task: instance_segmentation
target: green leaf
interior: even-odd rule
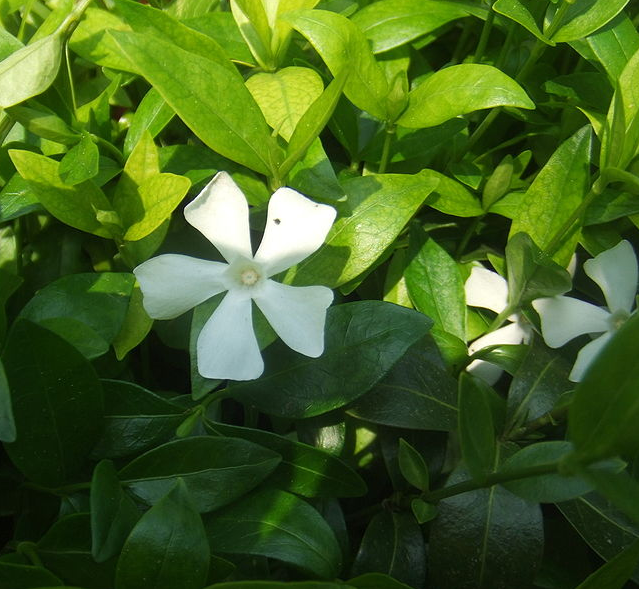
[[[366,394],[349,406],[348,412],[366,421],[400,428],[442,431],[451,431],[457,428],[457,383],[446,371],[434,340],[430,336],[426,336],[412,347],[378,383]]]
[[[268,71],[274,70],[277,66],[272,50],[272,34],[271,27],[264,3],[241,0],[231,0],[230,5],[232,13],[238,28],[256,60],[262,68]]]
[[[639,384],[639,366],[635,360],[639,354],[639,314],[635,313],[615,334],[596,357],[588,369],[584,378],[576,388],[569,412],[569,436],[578,452],[584,456],[599,457],[626,452],[633,456],[639,444],[639,431],[636,425],[639,414],[636,391]]]
[[[517,215],[513,220],[510,231],[511,236],[521,232],[527,233],[537,246],[543,249],[549,245],[557,232],[569,218],[582,201],[589,188],[589,170],[592,139],[591,128],[588,124],[559,146],[539,173],[524,195]],[[579,236],[579,230],[562,236],[562,246],[552,258],[564,267],[566,267],[575,249]]]
[[[51,283],[42,289],[23,307],[20,316],[49,329],[71,344],[86,357],[91,359],[106,353],[123,325],[134,283],[134,275],[127,273],[88,273],[66,276]]]
[[[113,213],[111,204],[102,191],[90,180],[81,183],[74,186],[69,186],[62,181],[59,174],[59,163],[47,157],[27,151],[15,150],[8,150],[13,163],[20,174],[29,184],[43,206],[55,217],[64,223],[82,231],[108,238],[112,237],[112,230],[102,225],[98,219],[98,212]]]
[[[2,362],[0,360],[0,441],[10,443],[15,442],[17,437],[16,428],[12,406],[11,393]]]
[[[0,587],[8,589],[23,589],[42,588],[46,586],[57,587],[61,586],[62,581],[52,573],[41,566],[26,565],[8,562],[0,562]]]
[[[567,270],[549,258],[543,253],[526,233],[516,233],[510,237],[505,249],[508,280],[508,304],[514,308],[522,306],[538,298],[564,294],[572,289],[572,279]]]
[[[119,554],[125,541],[140,517],[140,512],[133,501],[122,489],[113,463],[107,460],[103,460],[96,465],[93,474],[90,492],[92,547],[92,554],[96,562],[102,562]]]
[[[538,505],[524,501],[500,486],[495,486],[453,496],[440,502],[438,506],[438,517],[430,523],[429,562],[430,581],[435,587],[470,587],[480,589],[506,589],[529,586],[541,561],[543,550],[543,523],[541,511]],[[448,486],[468,479],[465,470],[457,468],[449,478]]]
[[[433,127],[455,117],[482,109],[505,106],[534,109],[535,105],[516,81],[496,68],[480,64],[462,64],[449,67],[434,73],[409,94],[409,103],[407,108],[397,121],[397,124],[411,128]]]
[[[428,468],[421,454],[408,443],[404,439],[400,438],[398,455],[399,467],[402,474],[409,483],[422,491],[428,491],[429,487],[429,473]]]
[[[423,175],[382,174],[355,178],[343,184],[348,200],[349,211],[339,215],[328,234],[324,246],[301,263],[287,275],[287,280],[299,285],[312,284],[324,284],[334,288],[356,278],[372,265],[394,241],[406,224],[437,186],[439,180]]]
[[[564,501],[578,497],[592,490],[592,486],[579,477],[562,475],[557,473],[525,478],[504,483],[503,486],[513,493],[532,503],[552,503]],[[507,459],[500,467],[500,472],[514,471],[540,465],[557,463],[575,451],[570,442],[562,441],[548,441],[537,443],[524,447]]]
[[[142,342],[152,327],[153,321],[146,312],[143,306],[143,296],[140,287],[136,284],[133,288],[130,298],[126,314],[120,330],[113,340],[112,344],[118,360],[122,360],[129,352]]]
[[[175,115],[174,111],[165,101],[155,88],[151,88],[140,102],[133,117],[125,138],[123,151],[125,156],[129,156],[135,147],[141,140],[144,133],[148,131],[153,139],[169,124]]]
[[[425,335],[430,325],[428,319],[416,312],[394,305],[377,301],[365,301],[336,306],[329,309],[326,324],[326,342],[324,354],[316,359],[310,359],[291,351],[278,342],[270,346],[264,354],[267,371],[259,380],[231,384],[232,397],[250,404],[267,413],[297,419],[319,415],[340,407],[363,395],[382,379],[411,346]]]
[[[411,500],[411,510],[416,519],[419,524],[423,524],[433,520],[437,515],[437,508],[434,504],[427,503],[419,498]]]
[[[17,50],[0,62],[0,108],[6,108],[24,101],[45,91],[55,80],[60,65],[62,45],[62,36],[59,32],[44,37]]]
[[[37,547],[37,554],[46,567],[65,580],[66,583],[73,583],[75,589],[79,587],[89,587],[93,589],[113,589],[116,560],[112,559],[103,563],[97,563],[93,558],[91,552],[91,540],[90,517],[89,513],[75,513],[60,517],[38,542]]]
[[[174,589],[179,586],[184,589],[200,589],[206,582],[210,559],[210,551],[201,519],[194,507],[185,483],[179,478],[176,483],[160,501],[144,514],[132,531],[125,543],[117,565],[115,589],[138,589],[144,586],[156,589]]]
[[[639,35],[632,21],[623,11],[606,26],[584,39],[572,41],[571,46],[575,49],[585,58],[599,63],[605,70],[611,80],[616,82],[628,61],[639,48]]]
[[[301,118],[308,109],[323,92],[323,83],[321,78],[315,70],[303,67],[286,67],[274,73],[256,73],[247,80],[246,85],[255,100],[260,107],[269,126],[285,139],[289,140]]]
[[[571,4],[566,13],[559,28],[550,38],[555,42],[567,42],[584,38],[595,32],[609,22],[622,11],[629,0],[581,0],[580,2]]]
[[[277,490],[260,489],[229,506],[205,517],[205,525],[212,552],[218,553],[239,553],[264,556],[281,560],[316,576],[330,579],[337,576],[341,563],[340,549],[334,534],[326,522],[314,508],[294,495]]]
[[[482,381],[471,376],[466,373],[461,373],[459,384],[459,435],[462,454],[466,466],[474,478],[480,479],[495,469],[496,443],[495,428],[489,396],[490,392],[489,387]]]
[[[317,9],[315,10],[301,10],[287,14],[286,19],[296,30],[306,37],[322,58],[335,78],[339,77],[346,68],[350,72],[344,88],[345,95],[354,105],[381,120],[387,120],[386,98],[389,88],[384,74],[373,56],[363,32],[352,21],[337,13]]]
[[[4,186],[0,192],[0,221],[5,222],[28,214],[35,211],[39,211],[43,210],[29,183],[16,172]]]
[[[92,367],[74,347],[50,331],[23,319],[15,323],[10,333],[2,359],[11,391],[17,437],[15,442],[5,444],[5,448],[12,461],[23,474],[36,483],[52,486],[62,484],[79,472],[100,432],[103,407],[100,383]]]
[[[348,70],[332,81],[316,100],[311,104],[299,120],[291,136],[287,150],[286,158],[279,167],[278,173],[284,178],[290,172],[294,165],[302,159],[324,128],[327,124],[337,105],[348,76]]]
[[[596,491],[605,497],[623,513],[632,519],[635,523],[639,523],[639,506],[637,503],[636,498],[639,493],[639,482],[626,471],[604,471],[591,467],[578,469],[578,474],[595,487]]]
[[[124,55],[136,64],[136,68],[155,88],[169,105],[200,139],[213,150],[260,173],[269,174],[272,168],[273,154],[280,157],[262,113],[241,79],[216,62],[184,50],[155,36],[111,30],[110,34]]]
[[[360,546],[351,570],[351,575],[359,575],[371,572],[384,573],[412,587],[421,587],[424,583],[426,572],[426,552],[423,536],[420,528],[413,516],[405,512],[394,513],[383,511],[371,519],[362,539]]]
[[[22,106],[14,106],[5,110],[10,117],[22,125],[28,131],[40,137],[66,145],[74,145],[78,142],[80,135],[66,124],[64,120],[47,110]]]
[[[482,215],[484,212],[477,198],[460,183],[453,179],[439,172],[429,169],[424,169],[420,173],[423,177],[437,180],[438,184],[433,192],[433,197],[428,199],[427,203],[430,207],[447,214],[462,217],[470,217]]]
[[[466,307],[463,280],[458,266],[454,259],[439,245],[432,238],[428,238],[420,228],[411,232],[411,248],[413,254],[405,272],[406,285],[412,301],[416,308],[434,321],[433,330],[447,332],[463,340],[466,340]]]
[[[213,430],[216,434],[244,439],[274,451],[282,457],[281,461],[269,478],[269,483],[283,490],[307,497],[356,497],[366,494],[366,485],[359,475],[339,459],[317,448],[265,431],[217,423],[207,423],[207,429]]]
[[[591,493],[583,497],[557,504],[560,511],[594,551],[603,559],[610,560],[629,546],[639,538],[639,527],[612,505],[607,499],[596,493]],[[639,581],[639,574],[635,573],[633,577],[635,581]]]
[[[314,581],[309,581],[287,582],[259,580],[255,581],[251,580],[245,580],[241,581],[236,581],[217,583],[204,589],[351,589],[352,585],[345,585],[342,583],[337,583]],[[393,586],[389,586],[388,589],[397,589]]]
[[[99,168],[99,151],[89,134],[83,133],[78,144],[68,151],[60,162],[58,171],[61,179],[66,184],[70,186],[74,186],[92,178],[98,174]]]
[[[204,437],[200,436],[180,439],[156,447],[135,459],[120,470],[119,477],[137,497],[150,504],[156,503],[171,488],[178,477],[182,478],[197,509],[201,512],[211,511],[229,503],[242,496],[257,485],[276,468],[280,460],[280,455],[256,444],[236,438]]]
[[[177,427],[184,418],[183,409],[167,401],[154,393],[132,383],[112,380],[103,380],[105,408],[104,429],[92,453],[94,457],[115,459],[139,454],[157,446],[173,438]]]
[[[514,374],[508,393],[507,402],[507,421],[506,432],[521,426],[526,422],[539,418],[553,409],[561,396],[574,388],[574,384],[569,381],[568,377],[571,367],[567,360],[544,345],[541,338],[535,337],[528,348],[522,363]]]
[[[454,2],[427,0],[382,0],[365,6],[353,16],[352,21],[361,29],[372,44],[373,53],[380,53],[408,43],[452,21],[469,15],[468,11],[461,5]]]
[[[635,570],[639,561],[639,539],[629,547],[601,567],[580,584],[576,589],[622,589]]]
[[[545,6],[539,3],[533,1],[511,0],[497,0],[493,5],[493,10],[497,13],[506,16],[519,24],[540,40],[549,45],[554,45],[554,42],[548,39],[542,32],[540,28]]]

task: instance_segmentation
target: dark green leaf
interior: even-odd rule
[[[383,511],[372,518],[365,532],[351,571],[352,576],[371,572],[384,573],[396,579],[413,587],[422,587],[424,582],[426,573],[426,556],[423,536],[420,528],[412,514],[403,512],[395,513]]]
[[[348,580],[348,587],[354,587],[358,589],[378,589],[382,587],[385,589],[410,589],[408,585],[406,585],[387,575],[382,573],[367,573]]]
[[[327,316],[325,352],[318,359],[309,359],[286,349],[277,342],[265,351],[266,374],[258,380],[231,384],[232,397],[251,404],[268,413],[293,418],[303,418],[321,414],[342,406],[363,395],[382,379],[411,346],[425,335],[429,327],[429,321],[423,315],[401,307],[378,301],[363,301],[330,308]]]
[[[459,435],[463,459],[465,464],[474,478],[481,478],[493,471],[495,466],[496,444],[495,428],[489,396],[490,392],[489,387],[484,382],[465,373],[461,373],[459,384]]]
[[[0,562],[0,589],[27,589],[40,588],[46,586],[60,586],[62,582],[59,578],[43,567],[6,562]]]
[[[605,564],[578,586],[576,589],[622,589],[635,570],[639,561],[639,540],[633,543],[632,545]]]
[[[40,484],[54,486],[66,482],[80,470],[100,433],[103,407],[101,387],[93,368],[75,348],[52,332],[23,319],[15,324],[9,336],[2,359],[11,391],[17,436],[15,442],[5,444],[6,451],[13,462],[28,478]]]
[[[624,451],[634,454],[639,446],[639,430],[636,426],[639,415],[639,406],[636,392],[639,385],[639,364],[635,361],[639,354],[639,314],[635,313],[615,334],[593,361],[576,390],[569,410],[569,436],[578,452],[585,456],[602,457]]]
[[[179,478],[169,492],[155,505],[143,515],[128,537],[118,560],[115,589],[139,589],[143,587],[151,587],[155,589],[174,589],[178,587],[185,589],[201,589],[207,580],[210,557],[210,551],[201,519],[192,502],[185,483]]]
[[[337,576],[341,563],[340,549],[332,531],[324,519],[309,505],[294,495],[275,490],[260,489],[228,507],[205,517],[205,525],[212,551],[219,553],[242,553],[265,556],[281,560],[319,577],[330,578]]]
[[[254,443],[235,438],[207,437],[192,437],[173,441],[154,448],[131,462],[121,469],[119,477],[135,495],[150,504],[154,504],[163,497],[174,484],[177,477],[182,478],[197,509],[201,512],[211,511],[229,503],[242,496],[257,485],[274,470],[280,461],[279,455]]]
[[[107,352],[110,345],[118,334],[124,321],[134,282],[133,275],[126,273],[88,273],[66,276],[48,285],[37,293],[22,310],[21,317],[38,324],[49,329],[73,345],[87,358],[94,358]]]
[[[541,510],[538,505],[529,503],[517,497],[502,487],[494,486],[457,495],[444,500],[438,504],[438,516],[431,524],[429,559],[430,578],[434,587],[464,589],[527,589],[531,586],[543,552],[543,527]],[[467,473],[459,468],[449,477],[448,486],[468,479]]]
[[[140,512],[131,498],[123,491],[115,469],[112,463],[106,459],[96,465],[91,483],[90,501],[91,507],[92,554],[96,562],[103,562],[119,554],[126,539],[140,517]]]
[[[11,178],[5,185],[0,192],[0,221],[8,221],[28,214],[34,211],[43,210],[29,183],[16,173]]]
[[[400,438],[399,444],[398,459],[400,471],[406,480],[415,487],[422,491],[428,491],[429,487],[429,471],[424,459],[419,452],[403,439]]]
[[[427,336],[410,349],[395,365],[382,380],[378,383],[365,395],[356,400],[349,408],[349,413],[367,421],[401,428],[450,431],[457,427],[457,388],[455,380],[445,371],[442,360],[432,337]]]
[[[0,360],[0,441],[10,443],[16,441],[16,429],[12,406],[11,393],[2,362]]]
[[[207,426],[217,434],[244,439],[274,451],[282,457],[281,462],[269,477],[269,482],[284,490],[308,497],[347,497],[360,496],[366,494],[366,486],[363,480],[350,468],[337,458],[328,453],[308,445],[265,431],[216,423],[211,423]]]

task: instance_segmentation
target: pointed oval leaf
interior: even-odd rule
[[[5,444],[5,448],[12,461],[23,474],[36,483],[51,486],[62,484],[80,471],[100,433],[103,409],[101,386],[92,366],[75,348],[51,331],[25,320],[20,320],[12,327],[2,359],[11,391],[17,436],[15,442]]]
[[[235,438],[207,437],[199,436],[172,441],[153,449],[132,461],[121,469],[119,476],[132,492],[146,502],[152,504],[160,500],[175,483],[176,478],[182,478],[199,512],[210,511],[237,499],[253,488],[274,470],[280,461],[278,454],[251,442]]]
[[[153,589],[202,589],[207,579],[210,557],[210,552],[202,521],[191,500],[185,483],[179,478],[175,485],[160,501],[144,514],[127,539],[117,564],[115,589],[138,589],[142,587],[153,587]]]
[[[435,126],[455,117],[483,109],[506,106],[528,109],[534,109],[535,105],[517,82],[496,68],[480,64],[461,64],[442,69],[429,77],[409,94],[409,103],[407,108],[397,121],[399,125],[411,128],[419,128]]]
[[[623,10],[629,0],[581,0],[572,4],[567,11],[558,30],[551,37],[554,42],[567,42],[584,38],[595,32],[609,22]]]
[[[60,162],[59,169],[59,174],[64,183],[70,186],[73,186],[97,176],[99,169],[99,151],[89,134],[84,133],[81,138],[78,144],[68,151]]]
[[[294,495],[273,489],[260,489],[227,507],[208,515],[204,519],[211,550],[216,553],[221,553],[261,555],[281,560],[319,577],[331,579],[337,576],[341,563],[341,554],[335,535],[327,523],[314,508]]]

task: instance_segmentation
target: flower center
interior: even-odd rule
[[[627,311],[623,310],[618,310],[611,314],[608,320],[611,330],[617,330],[626,322],[630,315]]]
[[[253,268],[248,268],[241,271],[240,279],[243,285],[250,286],[254,285],[258,281],[260,277],[256,270]]]

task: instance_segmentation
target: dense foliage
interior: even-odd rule
[[[0,439],[4,442],[0,462],[3,550],[0,556],[0,589],[75,587],[86,589],[403,589],[612,589],[639,584],[639,316],[634,312],[639,244],[639,4],[624,0],[156,0],[149,5],[128,0],[0,0]],[[260,243],[271,193],[286,185],[338,213],[322,247],[275,278],[288,285],[330,287],[335,297],[326,315],[324,352],[310,358],[286,347],[256,307],[252,319],[266,368],[260,378],[239,381],[204,378],[198,370],[197,337],[224,295],[215,295],[179,317],[153,322],[132,270],[156,255],[176,254],[221,261],[220,253],[184,219],[184,209],[220,170],[229,173],[248,199],[253,244]],[[167,292],[188,288],[177,276],[166,281]]]

